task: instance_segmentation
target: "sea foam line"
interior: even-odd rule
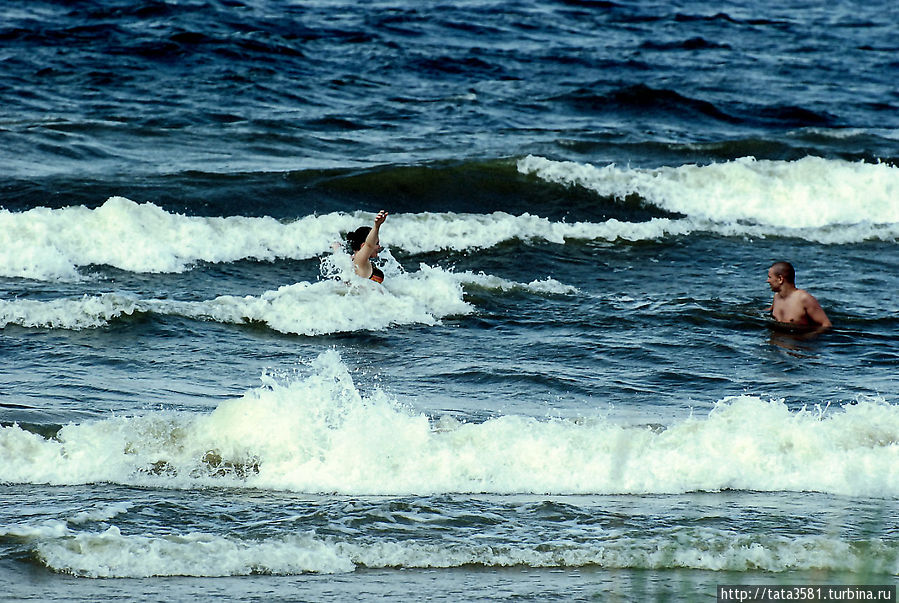
[[[522,291],[538,295],[573,295],[579,290],[549,277],[522,284],[485,273],[457,272],[423,264],[414,272],[404,272],[388,253],[384,269],[388,277],[384,284],[379,285],[350,274],[349,260],[343,253],[323,259],[325,277],[322,281],[290,284],[258,295],[235,296],[227,295],[204,301],[141,299],[120,293],[107,293],[55,300],[0,300],[0,329],[9,325],[38,328],[57,328],[75,330],[105,327],[115,320],[141,313],[148,313],[232,324],[258,323],[285,334],[317,335],[368,330],[383,330],[394,326],[414,324],[435,325],[446,317],[467,315],[477,310],[465,298],[465,289],[475,287],[501,292]],[[366,313],[358,313],[358,307],[367,307]]]
[[[426,495],[447,493],[538,494],[647,494],[726,490],[773,491],[816,491],[843,495],[893,498],[899,496],[899,408],[882,400],[865,400],[841,409],[790,411],[783,402],[746,395],[720,401],[706,417],[679,421],[660,431],[599,418],[570,420],[504,415],[477,424],[429,417],[377,390],[367,397],[360,393],[336,352],[325,352],[311,364],[309,376],[284,380],[268,379],[263,387],[222,403],[210,414],[159,412],[66,425],[52,441],[13,425],[0,430],[0,457],[15,460],[0,467],[0,480],[12,483],[78,484],[98,481],[189,489],[213,485],[307,492],[359,495]]]
[[[348,230],[360,220],[346,214],[333,214],[324,217],[310,216],[285,224],[269,217],[192,217],[166,211],[151,203],[139,204],[122,197],[112,197],[95,210],[80,205],[58,209],[38,208],[16,213],[0,209],[0,274],[47,280],[80,278],[77,267],[92,265],[107,265],[134,272],[182,272],[193,262],[228,262],[244,259],[273,260],[279,258],[310,258],[329,248],[339,232]]]
[[[791,236],[833,245],[871,240],[899,240],[899,169],[885,164],[867,164],[809,157],[793,162],[741,159],[721,164],[666,167],[653,170],[561,162],[530,156],[518,161],[518,170],[551,182],[584,187],[615,199],[638,193],[648,204],[686,216],[682,218],[653,218],[646,221],[558,222],[527,213],[514,215],[503,212],[484,214],[435,213],[393,214],[383,234],[385,244],[407,253],[460,252],[489,248],[511,240],[536,241],[564,244],[571,240],[626,241],[656,240],[707,231],[726,236]],[[35,208],[24,212],[0,211],[0,276],[50,280],[80,280],[84,266],[103,265],[135,272],[183,272],[199,262],[225,263],[248,259],[264,261],[309,259],[327,254],[346,232],[371,221],[372,215],[366,212],[318,214],[287,222],[268,217],[198,217],[171,213],[151,203],[136,203],[122,197],[111,197],[100,207]]]
[[[57,209],[38,208],[18,213],[0,210],[0,276],[29,278],[41,280],[81,280],[80,268],[93,265],[105,265],[132,272],[177,273],[190,269],[196,262],[225,263],[248,259],[271,261],[282,259],[304,260],[332,253],[332,246],[343,239],[346,232],[371,221],[372,215],[361,212],[307,216],[292,222],[281,222],[269,217],[193,217],[167,212],[151,203],[139,204],[121,197],[112,197],[98,208],[72,207]],[[485,214],[426,213],[393,215],[383,234],[385,244],[408,253],[444,251],[461,252],[492,247],[511,240],[543,240],[563,245],[567,239],[637,240],[689,233],[696,226],[666,219],[654,219],[646,223],[631,223],[612,220],[601,224],[556,222],[526,213],[518,216],[500,212]]]
[[[712,165],[686,165],[652,169],[622,168],[613,164],[602,167],[573,162],[553,161],[542,157],[528,156],[517,163],[520,172],[534,175],[544,180],[570,186],[581,186],[602,195],[622,199],[635,193],[652,205],[699,220],[738,227],[744,222],[776,229],[768,234],[779,234],[782,229],[802,229],[809,231],[852,225],[865,228],[865,232],[854,233],[855,241],[862,237],[896,239],[899,220],[899,168],[888,165],[809,157],[794,161],[755,160],[752,156]]]
[[[94,578],[135,578],[159,576],[221,577],[262,573],[279,575],[348,573],[360,568],[450,568],[477,565],[489,567],[576,568],[587,567],[653,569],[696,569],[716,571],[757,571],[778,572],[802,570],[859,571],[892,575],[899,573],[899,545],[882,541],[851,543],[829,536],[786,537],[742,534],[710,529],[684,530],[665,536],[604,538],[600,532],[587,543],[557,541],[538,546],[493,544],[488,540],[474,544],[428,543],[417,540],[360,542],[317,536],[312,532],[252,541],[202,532],[161,536],[124,534],[114,525],[104,531],[60,534],[36,542],[37,557],[53,571]]]

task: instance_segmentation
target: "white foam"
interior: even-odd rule
[[[285,575],[311,573],[347,573],[359,568],[449,568],[476,565],[491,567],[574,568],[589,566],[608,568],[670,569],[686,568],[719,571],[768,571],[822,570],[898,574],[897,547],[894,542],[850,543],[828,536],[781,537],[772,535],[742,535],[717,529],[679,530],[664,537],[606,537],[600,532],[588,542],[575,542],[560,538],[541,545],[480,543],[428,543],[417,540],[364,542],[357,539],[349,541],[318,537],[310,533],[255,540],[201,533],[160,536],[123,533],[114,525],[103,532],[58,536],[39,541],[36,547],[39,559],[54,571],[92,578],[171,576],[229,576],[259,573]]]
[[[314,335],[365,330],[381,330],[396,325],[420,324],[435,325],[445,316],[470,314],[474,308],[463,300],[463,291],[458,282],[442,270],[423,265],[417,273],[390,275],[383,285],[355,277],[344,280],[327,280],[314,283],[305,282],[281,287],[258,296],[224,296],[202,302],[153,302],[148,305],[156,311],[234,324],[260,322],[280,332],[308,335]]]
[[[502,212],[486,214],[424,213],[392,215],[383,232],[384,243],[409,253],[448,251],[464,252],[492,247],[511,240],[540,241],[563,244],[570,240],[632,241],[651,240],[706,231],[729,236],[794,236],[829,244],[899,239],[899,168],[809,157],[795,162],[759,161],[749,158],[708,166],[688,165],[651,170],[561,162],[530,156],[517,162],[519,170],[552,182],[584,187],[617,199],[638,193],[649,204],[687,216],[679,219],[655,218],[646,221],[556,222],[526,213],[517,216]],[[96,209],[76,206],[59,209],[36,208],[23,212],[0,211],[0,276],[53,280],[79,280],[85,266],[106,265],[133,272],[183,272],[198,262],[224,263],[247,259],[270,261],[282,259],[303,260],[326,255],[345,232],[372,221],[372,215],[364,212],[312,215],[287,223],[268,217],[193,217],[168,212],[151,203],[137,203],[121,197],[112,197]]]
[[[56,538],[60,538],[68,535],[69,531],[65,522],[57,520],[45,520],[36,522],[12,524],[0,527],[0,536],[18,538],[28,540],[40,540]]]
[[[112,197],[100,208],[71,207],[53,210],[39,207],[19,214],[0,209],[0,276],[19,277],[48,280],[77,280],[82,278],[79,268],[92,265],[107,265],[133,272],[183,272],[197,262],[221,263],[249,259],[272,261],[279,259],[306,259],[331,255],[333,243],[343,239],[344,233],[372,220],[372,215],[360,212],[309,216],[286,224],[269,217],[192,217],[169,213],[151,203],[139,204],[121,197]],[[557,223],[527,214],[516,216],[497,211],[491,214],[422,213],[393,215],[385,228],[384,241],[393,247],[412,253],[448,250],[463,251],[490,247],[512,239],[545,240],[562,244],[567,238],[640,239],[667,233],[681,234],[685,230],[669,220],[654,221],[649,224],[628,224],[613,220],[603,224]]]
[[[22,299],[8,300],[0,300],[0,328],[13,324],[26,327],[61,328],[76,330],[106,326],[111,320],[124,316],[131,316],[137,311],[145,310],[139,301],[119,294],[102,294],[95,296],[84,295],[78,298],[60,299],[43,301]]]
[[[743,222],[763,227],[770,234],[782,234],[791,229],[801,229],[793,235],[805,236],[818,230],[852,225],[857,227],[854,240],[869,238],[895,239],[899,234],[899,168],[886,165],[808,157],[795,161],[756,160],[748,157],[724,163],[707,165],[687,165],[652,169],[620,168],[613,164],[601,167],[571,162],[559,162],[529,155],[517,163],[520,172],[535,175],[546,181],[587,188],[603,195],[622,199],[635,193],[652,205],[688,216],[700,228],[706,228],[708,222],[727,226],[739,233]],[[829,242],[826,233],[818,236],[825,242]]]
[[[99,505],[91,509],[78,512],[68,519],[69,524],[84,524],[96,522],[106,522],[128,512],[133,505],[128,502],[119,502],[115,503]]]
[[[133,272],[183,272],[197,262],[221,263],[249,259],[272,261],[279,259],[308,259],[329,254],[334,243],[343,239],[344,233],[372,220],[372,215],[360,212],[309,216],[286,224],[269,217],[191,217],[167,212],[151,203],[139,204],[121,197],[112,197],[99,208],[71,207],[53,210],[39,207],[19,214],[0,209],[0,276],[53,280],[79,280],[82,276],[78,268],[93,265],[106,265]],[[602,224],[552,222],[526,213],[519,216],[497,212],[490,214],[423,213],[392,215],[383,238],[390,246],[412,253],[449,250],[464,251],[490,247],[512,239],[543,240],[563,244],[567,238],[635,240],[685,232],[684,228],[669,220],[656,220],[646,224],[629,224],[613,220]]]
[[[348,255],[337,254],[323,258],[323,274],[328,278],[314,283],[304,282],[284,286],[257,296],[223,296],[199,302],[173,300],[139,299],[118,293],[43,301],[31,300],[0,300],[0,328],[13,324],[27,327],[60,328],[76,330],[106,326],[113,320],[138,313],[153,313],[233,324],[260,323],[283,333],[310,335],[385,329],[393,326],[415,324],[436,325],[445,317],[468,315],[476,309],[464,299],[465,289],[473,286],[501,291],[514,290],[546,295],[570,295],[578,290],[549,277],[524,284],[481,273],[459,272],[421,264],[417,272],[406,273],[388,253],[384,267],[387,278],[382,285],[352,275]]]
[[[128,511],[131,507],[131,503],[114,503],[106,505],[101,505],[89,510],[77,512],[66,521],[51,519],[18,523],[0,526],[0,536],[13,537],[28,540],[36,540],[40,541],[67,537],[71,535],[69,525],[80,525],[95,522],[103,522],[108,521]]]
[[[326,544],[309,536],[290,536],[281,540],[245,541],[200,533],[166,536],[124,536],[115,525],[100,533],[80,533],[67,538],[38,543],[37,554],[46,565],[56,571],[88,577],[213,576],[246,575],[262,572],[284,574],[319,573],[334,573],[352,571],[352,563]]]
[[[494,212],[489,214],[425,213],[412,215],[391,225],[391,244],[410,252],[423,252],[447,250],[463,251],[487,248],[516,239],[527,241],[545,241],[562,244],[571,239],[614,241],[620,239],[633,241],[653,239],[665,236],[686,234],[695,229],[694,225],[676,220],[657,218],[644,222],[624,222],[614,219],[599,223],[581,222],[554,222],[549,219],[525,213],[517,216],[503,212]]]
[[[526,493],[555,494],[676,493],[730,489],[760,491],[816,491],[847,495],[893,498],[899,496],[899,408],[882,400],[864,400],[846,407],[791,412],[782,401],[745,396],[721,400],[707,416],[676,422],[661,432],[599,418],[568,420],[509,415],[474,424],[448,420],[437,423],[377,391],[363,398],[336,353],[328,351],[315,361],[306,377],[281,380],[268,377],[265,386],[224,402],[211,414],[160,412],[66,425],[52,441],[13,426],[0,429],[0,457],[16,460],[0,466],[0,482],[69,484],[102,481],[176,488],[221,485],[306,492],[355,494]]]
[[[475,286],[485,289],[504,292],[515,291],[553,295],[573,295],[580,292],[577,288],[560,282],[550,277],[535,280],[526,284],[483,273],[475,273],[470,271],[456,272],[452,271],[447,273],[450,277],[462,285]]]
[[[361,219],[348,214],[332,214],[328,216],[309,216],[290,223],[283,223],[269,217],[191,217],[168,212],[151,203],[139,204],[122,197],[112,197],[96,209],[76,206],[59,209],[36,208],[18,213],[0,210],[0,275],[49,280],[79,278],[78,267],[92,265],[107,265],[133,272],[181,272],[197,261],[226,262],[249,258],[263,260],[282,258],[306,259],[321,253],[340,237],[339,233],[353,228]]]

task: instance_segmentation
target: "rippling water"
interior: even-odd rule
[[[0,415],[0,582],[13,598],[163,600],[224,596],[239,600],[494,600],[710,598],[717,583],[892,583],[898,573],[899,411],[896,406],[899,131],[894,3],[621,3],[598,1],[487,3],[120,2],[98,1],[0,6],[0,344],[3,354]],[[779,258],[796,264],[798,284],[816,294],[836,328],[815,338],[781,329],[767,319],[766,269]],[[332,245],[384,207],[392,213],[382,229],[384,285],[355,278],[346,254]]]

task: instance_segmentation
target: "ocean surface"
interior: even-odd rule
[[[16,600],[455,601],[711,601],[719,584],[895,584],[899,573],[899,6],[894,0],[738,2],[588,0],[301,2],[254,0],[36,0],[0,4],[0,598]],[[835,327],[817,336],[782,329],[768,318],[767,268],[781,258],[796,265],[798,285],[816,295]],[[339,241],[382,209],[391,212],[381,230],[383,285],[355,277]]]

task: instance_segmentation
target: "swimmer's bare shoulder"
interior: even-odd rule
[[[772,318],[779,324],[787,327],[805,329],[818,329],[822,330],[831,328],[832,324],[820,304],[814,296],[802,289],[796,289],[782,299],[776,294],[768,310]]]

